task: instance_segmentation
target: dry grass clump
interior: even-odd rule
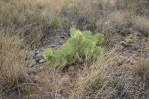
[[[52,67],[50,67],[50,69],[48,64],[42,64],[44,65],[42,69],[43,69],[42,71],[37,74],[34,78],[36,82],[36,84],[40,89],[39,94],[38,92],[38,96],[42,97],[44,99],[46,97],[51,97],[53,99],[58,99],[64,97],[68,97],[68,96],[70,93],[71,87],[72,89],[73,83],[71,81],[73,78],[70,77],[70,75],[60,72],[54,68]],[[32,90],[31,92],[31,96],[32,96],[34,92]]]
[[[139,75],[144,79],[149,79],[149,60],[145,60],[143,61],[137,66],[136,70]]]
[[[145,98],[148,99],[149,98],[148,94],[149,86],[149,59],[144,59],[146,60],[140,60],[142,61],[138,64],[137,65],[136,69],[135,69],[137,76],[138,74],[141,79],[141,81],[142,81],[144,86],[141,87],[144,89]],[[142,95],[142,97],[143,97],[143,96]]]
[[[53,5],[48,1],[50,0],[41,1],[43,0],[37,0],[33,2],[33,0],[25,0],[17,1],[18,0],[11,2],[6,2],[0,1],[0,7],[1,5],[0,13],[1,11],[0,20],[1,24],[3,27],[7,27],[12,25],[16,25],[18,27],[24,27],[30,24],[36,24],[34,23],[39,24],[44,26],[42,27],[49,27],[47,26],[52,25],[56,23],[50,23],[54,20],[55,22],[56,15],[52,13],[51,9],[49,5]]]
[[[113,27],[114,28],[119,28],[117,29],[126,28],[129,26],[130,18],[130,14],[128,10],[123,10],[121,11],[116,11],[110,14],[109,17],[109,22],[112,22],[110,23]]]
[[[102,88],[102,87],[104,83],[103,78],[101,76],[99,71],[97,70],[93,70],[89,71],[91,70],[87,70],[81,75],[79,75],[78,79],[76,81],[76,85],[74,91],[72,93],[71,99],[77,99],[75,98],[84,99],[84,98],[87,99],[93,95],[93,94],[97,94],[96,91]]]
[[[146,95],[143,90],[146,92],[148,87],[144,88],[144,85],[148,86],[147,85],[146,80],[145,84],[143,79],[142,81],[138,75],[136,75],[136,71],[135,68],[137,64],[131,63],[134,61],[133,58],[134,57],[129,58],[122,55],[117,51],[119,50],[113,50],[110,52],[108,52],[102,60],[97,62],[96,64],[92,66],[88,69],[84,69],[81,73],[79,73],[74,84],[74,87],[72,91],[71,92],[70,99],[78,99],[76,98],[83,99],[135,99],[135,98],[139,99],[146,96],[144,95]],[[148,73],[144,70],[143,68],[143,73]]]
[[[77,77],[76,82],[74,86],[74,88],[70,97],[70,99],[77,99],[75,98],[84,99],[98,99],[102,98],[107,99],[112,99],[112,97],[117,93],[113,93],[115,92],[115,88],[112,76],[110,76],[110,74],[112,71],[112,66],[115,64],[114,59],[115,61],[118,57],[117,54],[112,51],[108,54],[104,56],[106,57],[100,61],[99,61],[88,69],[84,69]],[[114,57],[110,58],[110,55],[114,55]]]
[[[133,28],[146,36],[149,36],[149,19],[147,17],[143,16],[136,16],[132,18],[132,20]]]
[[[47,13],[53,14],[51,15],[55,15],[59,14],[59,13],[64,5],[65,1],[66,0],[21,0],[23,1],[18,1],[25,5],[26,8],[29,9],[40,11],[40,10],[45,11],[45,10],[49,12]]]
[[[10,26],[14,25],[18,26],[18,28],[24,25],[25,21],[24,10],[24,4],[23,4],[20,2],[16,0],[17,1],[13,0],[15,1],[7,2],[0,1],[0,14],[1,12],[0,18],[0,22],[2,27],[5,28],[9,27]]]
[[[3,36],[1,33],[0,40],[0,89],[5,92],[6,91],[11,90],[12,87],[16,87],[14,86],[17,85],[21,78],[22,78],[26,75],[24,75],[25,71],[25,65],[26,67],[25,60],[25,56],[26,58],[24,51],[19,48],[19,46],[20,40],[16,37],[11,37]]]

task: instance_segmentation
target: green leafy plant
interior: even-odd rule
[[[92,35],[90,31],[81,31],[74,28],[71,28],[70,33],[71,33],[71,37],[59,48],[55,50],[49,48],[45,49],[44,54],[45,59],[51,64],[53,64],[57,66],[62,69],[66,66],[74,63],[78,61],[84,62],[85,61],[92,61],[96,60],[103,55],[104,51],[104,49],[97,46],[100,44],[104,41],[104,37],[101,34],[97,33],[96,35]]]

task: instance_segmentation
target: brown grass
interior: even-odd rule
[[[149,19],[145,16],[134,16],[132,19],[132,21],[134,29],[140,32],[146,36],[149,36]]]
[[[42,91],[40,92],[47,94],[47,96],[49,96],[54,99],[61,98],[62,95],[66,96],[67,98],[70,93],[71,89],[71,88],[73,85],[74,84],[70,81],[74,78],[70,78],[70,75],[60,72],[54,68],[52,67],[49,68],[49,65],[45,64],[44,65],[44,70],[42,72],[38,73],[39,74],[35,77],[35,81],[36,80],[38,85],[41,89]],[[43,94],[40,94],[40,96],[43,96]]]
[[[149,79],[149,60],[147,59],[145,60],[144,60],[139,64],[138,65],[136,69],[137,73],[142,77],[142,79],[146,80]]]
[[[115,86],[112,85],[113,82],[111,81],[113,80],[112,77],[109,76],[112,71],[112,69],[111,71],[113,65],[117,63],[114,60],[118,59],[118,56],[116,52],[115,54],[115,50],[112,50],[112,51],[105,55],[104,59],[103,59],[99,61],[88,69],[85,69],[79,74],[77,79],[76,80],[75,86],[70,97],[72,99],[77,99],[75,98],[84,99],[93,99],[91,98],[96,99],[103,98],[107,99],[111,97],[110,90],[112,91],[111,88]],[[104,97],[104,93],[108,93],[105,95]],[[115,57],[110,57],[111,55]],[[107,90],[104,89],[107,88]]]
[[[16,37],[12,37],[2,36],[2,35],[1,33],[0,40],[0,57],[1,55],[0,60],[0,89],[4,91],[4,92],[9,90],[13,87],[18,84],[19,80],[25,76],[24,74],[25,72],[25,65],[26,67],[25,60],[25,55],[24,51],[19,48],[19,46],[20,40]]]
[[[49,17],[51,16],[56,17],[60,17],[59,22],[66,24],[67,23],[63,20],[65,19],[69,21],[69,26],[73,24],[76,25],[82,23],[84,27],[86,29],[91,29],[87,27],[89,27],[94,24],[98,25],[94,29],[94,31],[98,31],[103,32],[108,28],[113,29],[115,25],[120,28],[128,26],[130,18],[131,17],[136,14],[135,11],[132,11],[132,7],[134,9],[139,7],[140,5],[144,4],[145,0],[137,4],[137,2],[133,1],[129,1],[127,5],[126,1],[120,0],[93,0],[95,1],[87,0],[74,0],[76,1],[70,0],[18,0],[14,0],[12,4],[12,2],[8,2],[0,1],[0,13],[1,11],[0,20],[1,24],[7,25],[5,27],[12,24],[15,25],[24,27],[24,24],[26,27],[26,25],[34,23],[35,22],[29,22],[27,21],[31,21],[26,18],[26,12],[29,11],[33,12],[33,16],[31,15],[30,17],[38,17],[39,14],[40,16],[46,18],[43,16]],[[46,23],[45,22],[43,23],[39,20],[44,20],[41,18],[35,18],[37,19],[35,23],[42,24]],[[86,23],[83,23],[84,21],[79,23],[78,20],[82,18],[86,16]],[[147,25],[146,23],[142,22],[144,24],[139,28],[144,29],[146,29]],[[138,22],[134,21],[137,20],[138,18],[139,17],[135,18],[133,22],[138,26],[134,27],[139,27]],[[113,25],[108,27],[107,26],[111,20]],[[140,13],[143,9],[144,8],[139,8]],[[143,20],[146,20],[148,18],[143,17]],[[63,24],[60,24],[62,25],[62,26],[58,28],[64,27],[63,26]],[[41,15],[44,14],[44,16]],[[75,22],[72,21],[77,21]]]
[[[139,97],[144,97],[145,94],[143,94],[144,86],[147,82],[148,81],[141,80],[139,76],[139,75],[136,74],[136,67],[137,63],[133,64],[132,63],[133,61],[137,61],[138,60],[134,60],[133,57],[131,57],[129,58],[122,55],[118,52],[118,49],[113,49],[113,50],[107,53],[103,59],[99,61],[88,69],[85,69],[77,76],[73,90],[71,92],[73,93],[70,95],[70,99],[77,99],[75,98],[84,99],[120,99],[124,98],[124,99],[128,98],[135,99],[135,98],[139,99]],[[147,75],[148,77],[148,64],[143,66],[141,64],[140,68],[141,68],[139,71],[141,70],[142,73]]]

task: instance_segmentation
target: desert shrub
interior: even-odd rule
[[[1,71],[0,76],[0,88],[3,92],[11,89],[13,87],[17,87],[14,85],[17,85],[20,80],[25,77],[24,74],[26,64],[25,61],[25,52],[19,48],[19,46],[20,40],[16,37],[10,37],[2,36],[2,35],[1,33],[0,40],[0,73]]]
[[[74,63],[78,61],[83,62],[85,61],[96,60],[103,54],[103,48],[97,47],[97,45],[101,44],[103,41],[103,36],[100,34],[99,33],[93,36],[90,31],[81,31],[74,29],[76,28],[71,28],[70,33],[71,31],[71,37],[59,48],[55,50],[47,48],[46,50],[45,48],[44,55],[45,59],[49,61],[48,62],[57,66],[58,66],[63,69],[66,65],[69,65]]]

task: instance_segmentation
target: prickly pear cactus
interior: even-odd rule
[[[66,66],[69,65],[70,65],[78,61],[79,60],[83,61],[86,60],[86,61],[91,60],[96,60],[104,54],[104,49],[97,46],[99,45],[104,41],[104,37],[101,34],[97,33],[96,35],[92,35],[90,31],[81,31],[74,28],[71,28],[70,33],[71,33],[71,37],[59,48],[55,50],[49,48],[45,49],[44,54],[44,58],[51,64],[53,64],[57,66],[62,69]]]

